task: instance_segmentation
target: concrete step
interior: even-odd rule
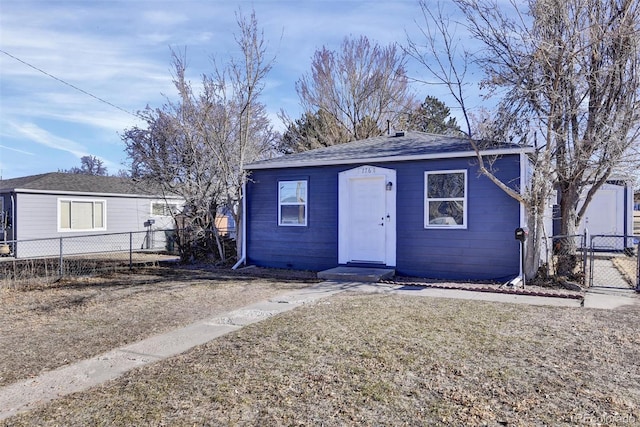
[[[378,282],[382,280],[386,280],[392,278],[395,274],[395,270],[387,268],[352,267],[340,266],[317,273],[317,278],[325,280],[357,282]]]

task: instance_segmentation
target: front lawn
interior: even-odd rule
[[[175,357],[129,372],[122,377],[88,391],[61,398],[31,412],[6,420],[4,425],[189,425],[326,425],[596,425],[634,424],[640,422],[640,345],[638,305],[611,311],[577,308],[557,308],[407,296],[347,292],[254,324]]]

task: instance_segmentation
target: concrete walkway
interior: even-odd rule
[[[533,296],[397,285],[354,282],[345,283],[326,281],[258,303],[211,318],[113,350],[104,354],[47,372],[35,378],[25,380],[0,388],[0,420],[25,411],[52,400],[72,393],[85,390],[117,377],[132,369],[176,355],[245,326],[309,303],[346,291],[409,295],[438,298],[453,298],[539,305],[581,307],[582,300],[564,298]],[[640,299],[614,295],[597,295],[592,298],[588,293],[584,303],[584,307],[613,308],[628,304],[637,304]]]
[[[607,258],[595,258],[592,265],[593,271],[593,282],[591,286],[593,288],[603,288],[615,291],[616,290],[633,290],[631,286],[623,276],[614,264],[613,259]]]

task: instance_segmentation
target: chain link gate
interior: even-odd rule
[[[640,267],[638,255],[640,249],[638,237],[623,235],[591,235],[589,247],[588,282],[589,287],[625,290],[634,289],[640,292]]]

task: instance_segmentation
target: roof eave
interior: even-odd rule
[[[249,164],[244,167],[245,170],[274,169],[324,166],[353,164],[391,162],[397,162],[421,160],[429,160],[451,158],[477,157],[476,151],[468,151],[466,152],[434,153],[419,155],[376,157],[367,157],[347,159],[320,160],[300,161],[287,161],[285,155],[279,163],[275,161],[263,164],[257,163]],[[481,156],[496,156],[526,153],[531,153],[536,150],[532,147],[522,147],[520,148],[511,148],[492,150],[480,150]]]
[[[5,192],[36,194],[62,195],[83,196],[106,197],[119,197],[138,198],[157,199],[161,198],[172,199],[182,199],[182,197],[178,196],[156,194],[117,193],[97,192],[85,192],[61,190],[43,190],[23,188],[15,188],[13,189],[1,189],[0,193]]]

